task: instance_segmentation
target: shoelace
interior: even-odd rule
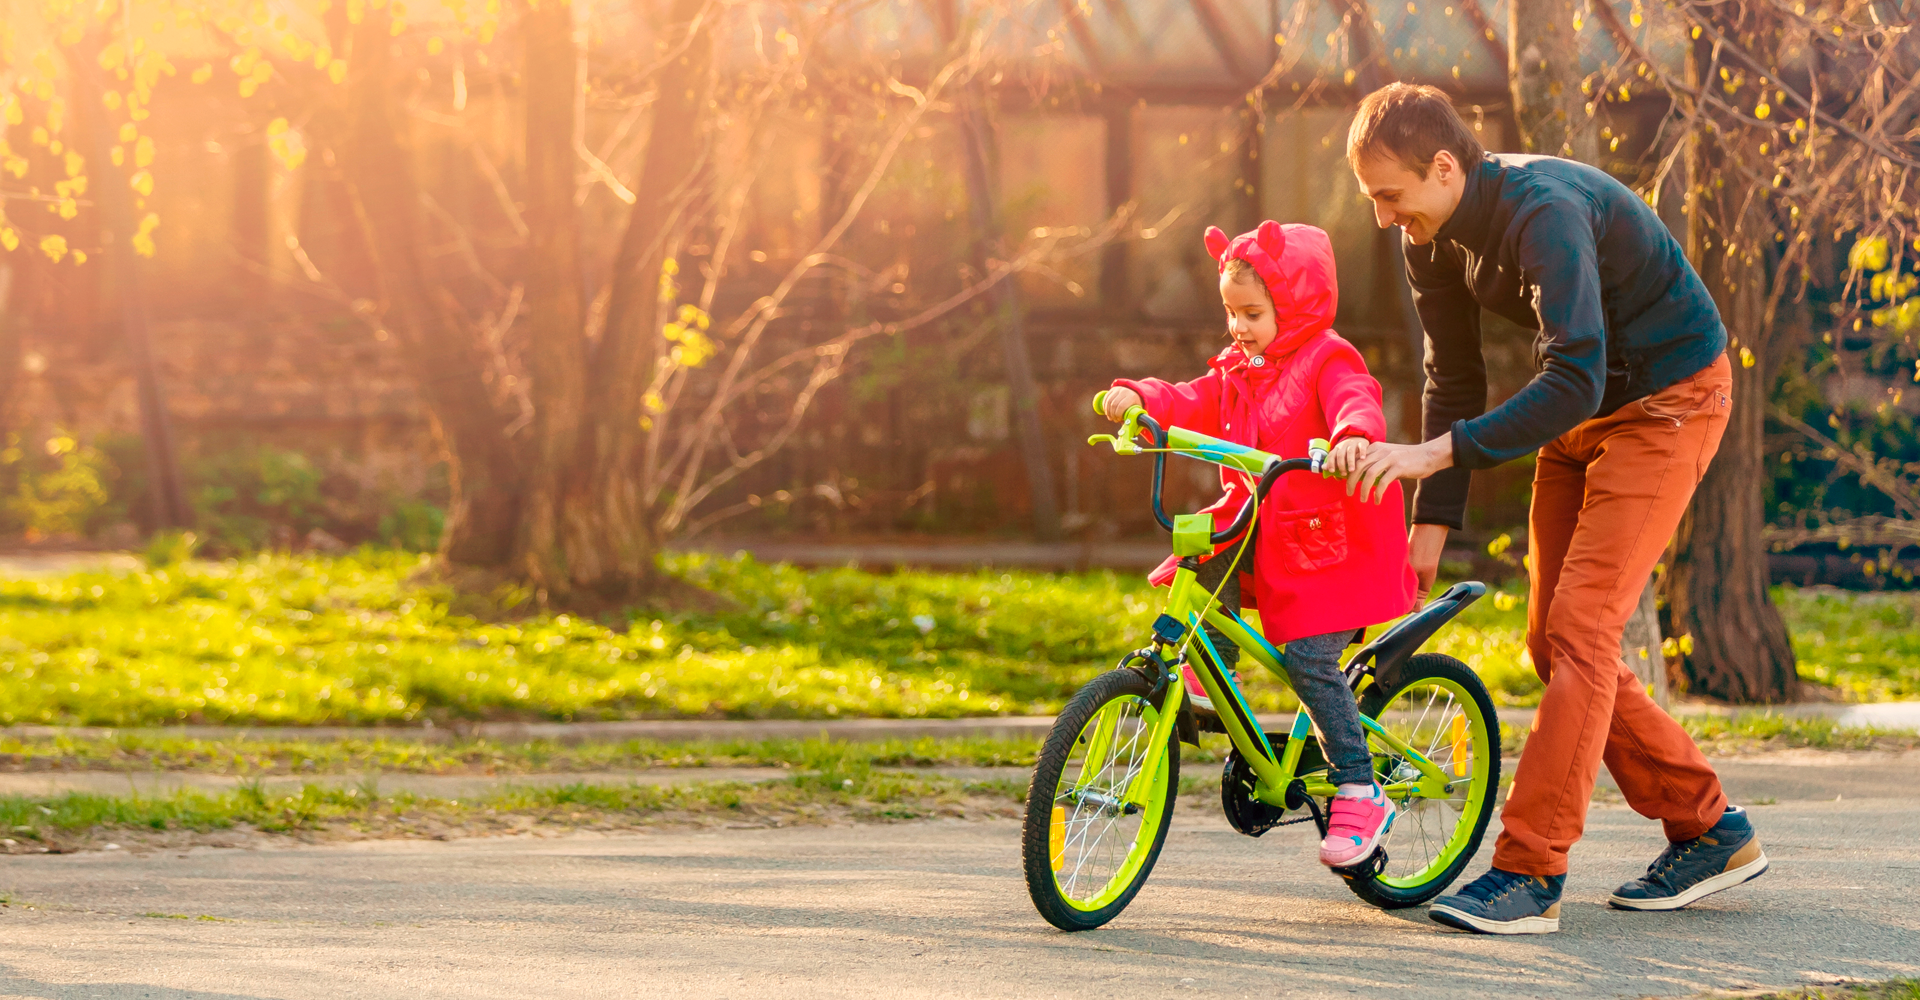
[[[1697,838],[1683,843],[1671,843],[1653,863],[1649,865],[1648,874],[1641,881],[1667,888],[1673,888],[1667,875],[1693,850],[1700,845]]]
[[[1524,884],[1533,880],[1530,876],[1490,869],[1487,873],[1461,889],[1460,894],[1480,901],[1489,903],[1508,895]]]

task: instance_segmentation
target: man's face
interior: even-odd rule
[[[1367,156],[1354,169],[1361,189],[1373,203],[1378,227],[1401,226],[1413,245],[1423,245],[1431,241],[1438,230],[1450,217],[1460,201],[1462,190],[1462,173],[1458,161],[1449,150],[1439,150],[1423,178],[1390,156]]]

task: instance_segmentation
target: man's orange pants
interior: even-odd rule
[[[1693,376],[1603,417],[1588,420],[1544,447],[1538,456],[1530,516],[1528,650],[1546,688],[1504,808],[1493,866],[1529,875],[1558,875],[1568,871],[1568,850],[1580,838],[1600,763],[1604,761],[1629,805],[1643,816],[1662,821],[1669,841],[1696,838],[1720,819],[1727,802],[1716,773],[1685,731],[1656,704],[1620,655],[1622,632],[1719,444],[1729,416],[1731,371],[1725,355]]]

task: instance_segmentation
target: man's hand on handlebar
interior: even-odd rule
[[[1143,405],[1142,399],[1138,393],[1121,385],[1107,390],[1104,399],[1104,415],[1110,420],[1116,423],[1122,422],[1126,413],[1131,407]]]
[[[1349,495],[1357,491],[1365,498],[1371,491],[1374,502],[1380,502],[1391,484],[1400,479],[1423,479],[1453,465],[1451,437],[1443,436],[1423,444],[1407,445],[1379,442],[1370,444],[1355,474],[1347,480]]]

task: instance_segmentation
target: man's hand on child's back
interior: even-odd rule
[[[1112,421],[1116,423],[1123,421],[1126,413],[1132,407],[1142,405],[1142,399],[1138,393],[1129,388],[1118,386],[1108,390],[1104,399],[1104,414]]]

